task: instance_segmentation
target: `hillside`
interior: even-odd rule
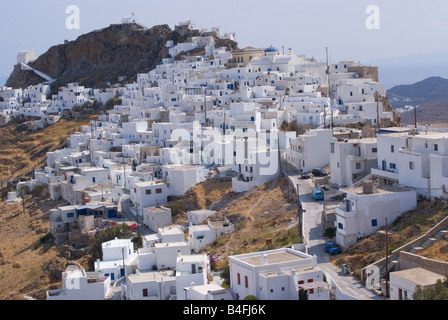
[[[21,120],[16,120],[11,122],[6,126],[0,128],[0,176],[3,180],[4,187],[6,182],[13,182],[25,177],[31,178],[33,170],[40,169],[46,165],[46,153],[67,147],[67,138],[73,133],[81,130],[82,126],[87,125],[98,116],[92,115],[86,115],[76,119],[72,119],[68,117],[61,118],[57,123],[35,132],[30,132],[26,123]]]
[[[103,29],[90,32],[80,36],[76,40],[53,46],[34,62],[28,64],[33,68],[41,71],[56,80],[52,85],[52,91],[57,93],[57,88],[71,82],[80,82],[83,86],[91,88],[102,88],[106,86],[107,82],[116,83],[119,76],[126,76],[129,81],[136,80],[137,73],[146,73],[155,68],[164,58],[169,56],[169,50],[166,46],[166,41],[173,40],[175,44],[186,41],[192,34],[187,33],[181,37],[177,31],[172,31],[168,25],[159,25],[148,29],[138,24],[115,24]],[[42,83],[44,81],[32,71],[22,71],[19,65],[16,65],[5,85],[15,88]],[[218,39],[217,45],[232,48],[237,48],[237,43],[229,40]]]
[[[186,210],[201,209],[210,209],[218,211],[210,220],[217,221],[227,218],[234,224],[235,231],[221,237],[211,244],[203,248],[201,252],[209,252],[217,261],[217,270],[224,267],[229,255],[238,254],[275,248],[302,242],[297,228],[293,227],[297,211],[293,189],[288,195],[288,185],[285,178],[279,178],[244,193],[233,193],[231,187],[231,181],[224,181],[217,179],[202,183],[189,190],[183,199],[185,203]],[[176,217],[175,223],[186,223],[186,212]],[[270,245],[266,243],[267,239],[273,241]]]
[[[444,99],[448,99],[448,80],[440,77],[431,77],[410,85],[403,85],[395,86],[387,91],[387,96],[391,104],[394,109],[403,107],[406,105],[422,105],[428,102]]]

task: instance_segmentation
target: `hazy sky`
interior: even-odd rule
[[[0,21],[1,38],[0,63],[0,75],[7,76],[12,72],[18,51],[35,48],[37,56],[47,51],[50,46],[62,43],[65,39],[74,41],[79,35],[120,22],[122,17],[134,12],[138,21],[147,27],[166,23],[172,28],[180,21],[191,20],[200,28],[210,28],[218,25],[226,32],[236,31],[239,47],[249,46],[262,47],[273,45],[279,48],[291,48],[297,53],[315,57],[321,61],[325,61],[325,47],[328,46],[331,62],[347,59],[364,62],[384,58],[407,56],[414,54],[440,53],[448,52],[448,1],[442,0],[415,1],[411,0],[328,0],[324,1],[312,0],[307,1],[297,0],[228,0],[224,1],[204,0],[128,0],[124,1],[108,0],[2,0],[2,13]],[[66,28],[66,9],[68,5],[77,5],[80,10],[80,30],[70,30]],[[370,4],[379,7],[379,29],[368,30],[365,23],[370,14],[366,13],[366,9]]]

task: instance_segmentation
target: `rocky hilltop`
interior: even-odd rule
[[[39,70],[57,80],[52,85],[52,91],[56,92],[57,88],[71,82],[79,82],[86,87],[95,88],[105,87],[107,82],[116,83],[119,76],[126,76],[128,80],[135,80],[137,74],[148,72],[157,66],[162,59],[169,56],[168,48],[165,47],[167,41],[172,40],[175,44],[187,41],[193,34],[186,33],[181,35],[176,31],[170,29],[169,25],[159,25],[148,29],[138,24],[115,24],[105,28],[82,35],[75,40],[51,47],[47,52],[43,54],[34,62],[28,64],[33,68]],[[33,72],[21,70],[20,65],[16,65],[5,85],[16,88],[37,84],[46,81]],[[233,41],[217,39],[216,45],[236,48],[237,44]]]

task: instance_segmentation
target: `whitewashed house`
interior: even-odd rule
[[[143,224],[147,226],[151,231],[157,232],[160,228],[165,227],[171,225],[172,221],[171,209],[161,206],[157,207],[151,207],[143,209]]]
[[[363,181],[362,186],[351,188],[340,189],[347,194],[345,206],[336,208],[336,242],[345,250],[356,243],[357,239],[373,234],[386,224],[386,217],[388,224],[393,223],[393,221],[405,212],[415,209],[417,202],[417,195],[415,190],[405,188],[397,186],[382,185],[376,186],[370,181]]]
[[[444,275],[439,274],[421,267],[417,267],[413,268],[403,270],[394,271],[389,274],[390,280],[390,300],[413,300],[413,296],[419,285],[423,289],[427,289],[435,286],[438,280],[442,281],[445,279]]]
[[[227,220],[222,221],[218,221],[212,222],[210,221],[206,224],[198,225],[194,225],[190,224],[189,229],[188,242],[191,248],[194,252],[198,252],[205,246],[210,243],[211,243],[219,237],[227,233],[234,231],[234,225]]]
[[[132,184],[128,184],[130,187],[130,193],[131,201],[135,207],[136,215],[137,213],[141,216],[144,208],[153,207],[166,204],[168,195],[166,184],[159,181],[142,181],[140,182],[136,182]]]
[[[195,285],[191,284],[189,288],[183,288],[186,289],[187,300],[212,300],[216,301],[227,300],[233,300],[232,294],[229,290],[222,287],[215,283],[208,284],[200,285]]]
[[[329,300],[330,297],[328,284],[323,281],[323,271],[317,267],[317,260],[316,256],[311,256],[302,252],[287,248],[244,254],[229,256],[231,290],[232,288],[235,300],[242,300],[249,295],[253,295],[262,300],[298,300],[299,285],[314,283],[314,287],[308,289],[308,300]]]
[[[137,270],[135,274],[131,274],[126,277],[126,299],[131,300],[167,300],[174,296],[176,292],[176,278],[174,274],[174,270],[140,272]]]
[[[111,276],[104,276],[97,272],[87,272],[83,269],[79,269],[73,266],[69,266],[66,271],[62,272],[62,282],[63,288],[59,289],[46,291],[46,300],[102,300],[111,299],[113,296],[113,292],[111,286]]]
[[[192,284],[197,285],[204,285],[208,283],[208,278],[210,271],[210,261],[208,255],[204,254],[185,255],[179,254],[177,258],[176,265],[176,286],[177,300],[188,300],[188,289]]]
[[[333,138],[332,129],[312,129],[314,130],[309,130],[304,134],[290,140],[290,150],[287,150],[286,159],[289,163],[298,169],[309,171],[315,168],[321,168],[327,166],[330,162],[330,144]]]
[[[213,216],[216,212],[215,210],[211,210],[202,209],[198,210],[195,210],[187,211],[187,222],[191,225],[198,225],[203,223],[208,217]]]
[[[334,138],[330,144],[330,156],[331,182],[341,187],[351,186],[355,182],[370,174],[372,168],[377,168],[378,157],[377,138],[351,139],[340,139]]]
[[[136,267],[138,255],[134,250],[134,243],[129,239],[116,239],[102,243],[102,260],[98,259],[94,264],[95,272],[98,272],[102,276],[109,277],[112,282],[116,281],[121,278],[129,274],[131,274]]]

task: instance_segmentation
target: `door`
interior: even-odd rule
[[[387,164],[385,160],[383,160],[382,163],[382,170],[385,171],[386,171]]]
[[[398,295],[398,300],[402,300],[402,290],[400,287]]]

